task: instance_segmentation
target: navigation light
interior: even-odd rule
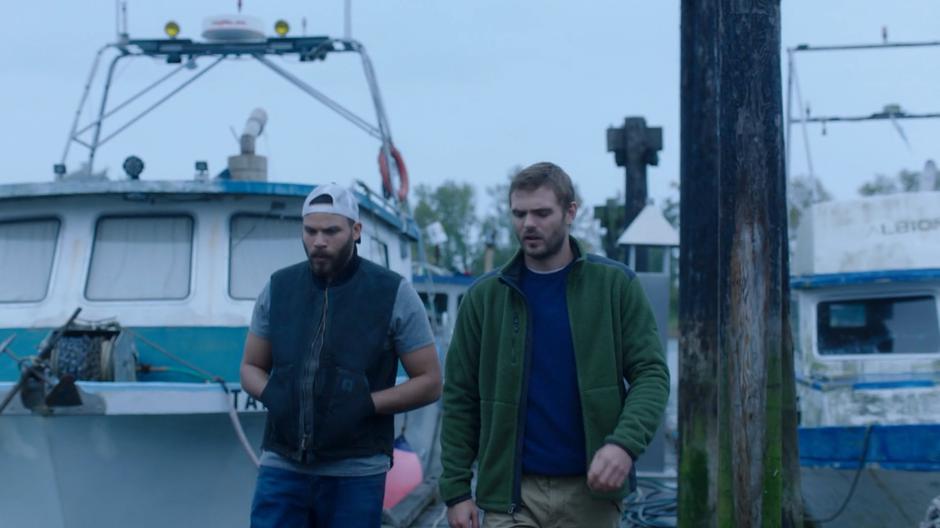
[[[289,25],[284,19],[280,19],[276,21],[274,28],[278,36],[283,37],[287,35],[289,31]]]
[[[164,31],[169,38],[173,39],[177,37],[180,31],[180,27],[176,22],[171,20],[166,23],[164,27]]]

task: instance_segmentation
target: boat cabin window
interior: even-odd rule
[[[419,292],[419,296],[423,303],[430,317],[433,317],[434,324],[439,326],[448,324],[448,295],[444,293],[439,293],[433,294],[433,305],[432,307],[428,292]]]
[[[820,355],[885,354],[907,354],[940,353],[940,330],[938,324],[937,301],[933,295],[904,296],[819,302],[817,313],[817,327],[818,347]]]
[[[301,217],[282,218],[258,215],[240,214],[232,217],[230,229],[229,294],[236,299],[256,299],[273,272],[284,267],[301,262],[305,259],[301,237],[302,229]]]
[[[0,223],[0,302],[37,302],[45,298],[48,289],[60,225],[58,219],[34,219],[30,220],[6,221]]]
[[[193,244],[193,219],[188,216],[161,216],[105,217],[100,219],[97,224],[85,295],[88,299],[108,301],[123,300],[158,300],[183,299],[189,295]]]
[[[387,244],[373,236],[371,239],[371,256],[370,260],[387,268],[390,268],[388,249]]]

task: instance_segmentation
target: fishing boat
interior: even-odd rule
[[[814,204],[801,222],[791,286],[796,375],[800,417],[799,437],[802,487],[808,517],[829,526],[918,526],[934,497],[940,496],[940,275],[940,192],[917,192]]]
[[[419,267],[413,275],[413,282],[414,286],[431,317],[432,328],[440,350],[446,350],[454,330],[459,305],[466,291],[478,277],[471,275],[456,273],[428,265]]]
[[[175,22],[166,24],[167,39],[130,39],[126,34],[97,53],[62,157],[50,182],[0,185],[0,477],[0,525],[57,527],[150,526],[247,526],[265,412],[261,404],[239,389],[239,363],[254,301],[272,271],[305,258],[300,242],[302,201],[316,183],[277,183],[266,180],[266,159],[255,152],[254,143],[267,124],[262,109],[248,117],[237,154],[229,158],[226,170],[213,177],[199,161],[193,179],[142,175],[144,161],[131,155],[124,163],[126,178],[110,179],[93,171],[98,147],[222,61],[248,58],[267,67],[377,139],[382,187],[378,193],[349,174],[348,181],[359,201],[363,227],[359,254],[409,278],[421,234],[407,210],[407,173],[392,139],[372,65],[363,45],[351,38],[289,37],[287,23],[275,24],[276,36],[267,36],[255,18],[237,15],[207,19],[202,40],[183,39]],[[375,120],[362,119],[271,58],[294,56],[305,67],[341,55],[360,57],[374,106]],[[400,464],[389,479],[390,513],[414,493],[433,454],[437,406],[431,406],[397,419],[398,447],[418,465]],[[117,64],[136,59],[165,63],[172,72],[121,103],[109,100]],[[103,125],[130,102],[146,95],[156,86],[179,74],[190,75],[178,87],[107,136]],[[110,56],[98,110],[87,125],[80,121],[101,61]],[[67,172],[69,150],[79,144],[89,152],[82,170]],[[405,517],[389,515],[392,524]]]
[[[807,520],[822,526],[935,526],[940,518],[940,280],[940,200],[933,163],[928,161],[912,192],[810,204],[796,231],[795,251],[791,252],[791,322],[800,424],[798,432],[802,487]],[[802,98],[795,60],[800,54],[885,52],[937,47],[937,41],[893,42],[883,28],[881,43],[818,46],[802,44],[788,49],[787,138],[789,171],[792,126],[800,126],[813,201],[817,202],[808,127],[820,124],[825,135],[827,125],[881,122],[891,125],[903,142],[909,142],[900,122],[937,118],[937,113],[909,113],[897,104],[885,105],[881,111],[858,115],[814,115]]]

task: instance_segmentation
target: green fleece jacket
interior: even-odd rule
[[[471,498],[472,465],[477,462],[476,503],[485,510],[511,512],[521,504],[521,473],[528,367],[531,350],[530,323],[526,301],[518,285],[523,258],[520,251],[504,268],[480,278],[468,291],[460,305],[456,327],[446,359],[441,440],[443,472],[440,481],[441,498],[449,505]],[[586,254],[574,238],[570,238],[576,260],[568,276],[566,291],[582,410],[588,465],[598,449],[609,442],[622,447],[635,459],[642,454],[660,424],[669,394],[669,374],[653,313],[636,276],[626,265],[602,257]],[[619,492],[597,496],[618,499],[629,493],[629,479]]]

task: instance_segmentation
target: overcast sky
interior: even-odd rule
[[[623,175],[606,149],[605,129],[632,115],[644,116],[650,125],[664,127],[664,144],[660,165],[649,170],[650,195],[660,202],[679,178],[679,2],[619,0],[564,1],[447,0],[353,0],[353,36],[365,44],[374,61],[395,140],[406,159],[413,184],[437,184],[447,179],[475,183],[482,196],[485,187],[502,181],[511,167],[549,159],[568,169],[590,206],[623,191]],[[252,108],[264,107],[270,118],[258,151],[270,157],[270,180],[312,183],[362,179],[377,189],[376,142],[256,62],[245,60],[217,68],[100,149],[97,168],[108,168],[112,177],[120,176],[122,159],[133,153],[145,160],[145,179],[191,179],[195,160],[207,160],[214,175],[237,148],[229,127],[240,129]],[[100,1],[5,2],[5,16],[15,22],[0,35],[3,107],[0,141],[4,162],[0,182],[47,181],[60,157],[96,49],[115,38],[115,2]],[[868,114],[894,102],[910,112],[939,112],[940,49],[801,55],[798,62],[802,93],[815,114]],[[872,175],[922,167],[926,159],[937,156],[937,122],[901,122],[911,146],[907,146],[889,122],[855,125],[830,125],[824,137],[818,125],[808,130],[816,174],[837,197],[849,197]],[[893,41],[938,39],[939,3],[928,0],[783,0],[783,45],[879,42],[883,25]],[[167,19],[179,22],[183,37],[198,39],[204,15],[236,12],[236,0],[128,2],[128,27],[133,38],[158,38]],[[313,85],[371,119],[360,67],[352,56],[333,56],[325,63],[298,63],[292,59],[276,59]],[[260,16],[269,28],[280,16],[290,21],[293,36],[301,34],[301,19],[307,17],[307,35],[342,35],[342,1],[244,0],[244,13]],[[112,105],[168,71],[166,64],[144,59],[119,66]],[[794,129],[793,172],[806,173],[806,155],[799,129]],[[73,146],[67,166],[76,169],[85,155],[84,147]],[[85,123],[100,102],[97,94],[86,110]],[[111,130],[133,114],[119,114]]]

